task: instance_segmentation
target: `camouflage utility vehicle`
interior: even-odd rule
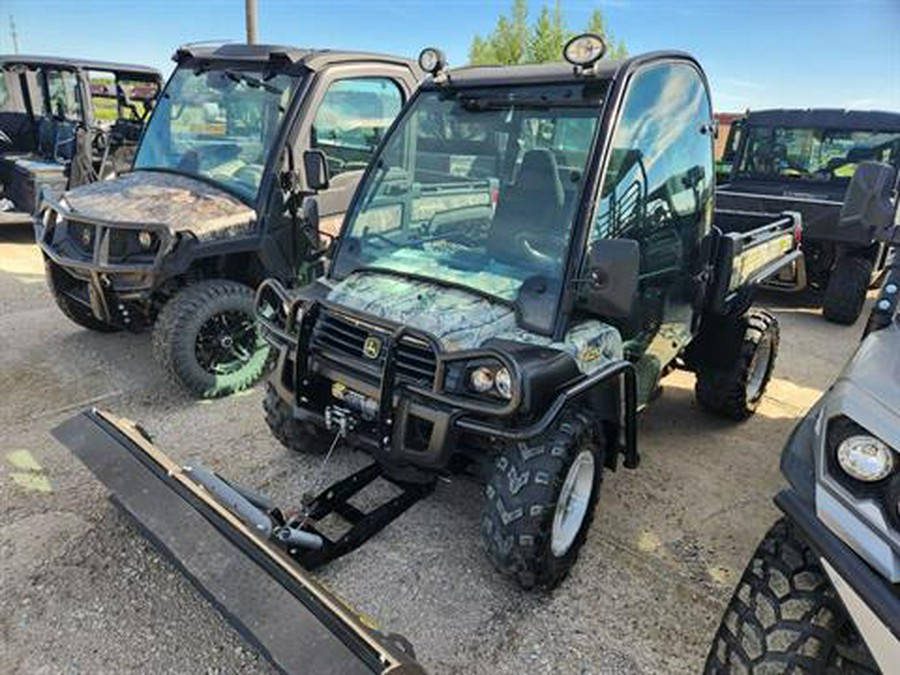
[[[0,224],[30,224],[39,210],[42,190],[57,195],[66,189],[111,176],[129,168],[141,132],[161,85],[161,75],[154,69],[144,66],[65,58],[0,54],[0,210]]]
[[[661,376],[676,366],[696,371],[700,403],[727,417],[743,419],[756,409],[771,374],[778,345],[776,320],[763,311],[749,309],[752,286],[797,258],[797,217],[760,218],[713,212],[713,125],[706,80],[698,63],[686,54],[663,52],[606,63],[600,38],[580,35],[567,46],[568,64],[447,70],[438,50],[424,50],[419,64],[431,74],[386,134],[355,195],[329,258],[327,275],[299,290],[269,279],[257,291],[258,318],[279,359],[266,398],[266,417],[275,435],[291,449],[324,455],[309,480],[312,486],[342,439],[370,452],[375,462],[285,509],[199,465],[177,466],[138,426],[94,410],[65,423],[56,433],[114,493],[116,499],[268,656],[287,672],[358,672],[343,665],[318,670],[308,661],[331,646],[317,636],[323,624],[340,629],[348,642],[360,634],[313,605],[321,624],[309,620],[312,581],[307,571],[352,551],[431,491],[437,477],[468,473],[488,483],[482,530],[488,554],[497,567],[526,587],[553,587],[565,577],[585,539],[605,468],[637,467],[636,414],[658,391]],[[380,478],[393,496],[366,512],[377,495],[358,493]],[[287,621],[302,613],[308,618],[289,630]],[[395,648],[373,670],[399,657]]]
[[[154,326],[153,353],[174,379],[197,396],[219,396],[251,386],[263,373],[267,350],[256,334],[253,316],[253,290],[263,278],[274,277],[288,284],[302,281],[313,272],[305,262],[320,244],[305,225],[308,219],[301,206],[304,197],[315,193],[323,220],[340,217],[380,137],[417,84],[417,65],[402,58],[372,54],[230,44],[222,46],[187,45],[173,55],[177,65],[143,134],[130,174],[65,192],[60,199],[48,199],[36,233],[47,263],[47,279],[62,311],[73,321],[94,331],[141,330]]]
[[[823,315],[828,321],[852,325],[860,316],[868,289],[879,282],[884,272],[887,247],[858,223],[842,225],[839,217],[845,192],[858,164],[864,161],[882,162],[900,169],[900,113],[889,112],[812,109],[808,110],[762,110],[749,112],[743,120],[730,177],[718,190],[718,204],[729,209],[768,213],[790,209],[801,213],[804,221],[803,259],[767,283],[767,287],[790,291],[809,289],[821,296]]]
[[[710,675],[780,673],[843,673],[852,675],[897,673],[900,666],[900,312],[900,259],[896,254],[900,239],[897,204],[890,201],[890,189],[897,175],[892,167],[865,162],[859,168],[850,189],[841,217],[841,225],[872,227],[881,243],[894,247],[893,262],[889,258],[886,280],[870,317],[866,336],[838,379],[797,426],[782,452],[781,469],[790,486],[774,499],[785,515],[771,528],[754,554],[725,613],[704,669]]]

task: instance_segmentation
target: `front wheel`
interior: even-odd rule
[[[153,351],[156,358],[173,380],[194,395],[203,398],[217,398],[249,388],[261,379],[266,369],[269,348],[258,334],[255,320],[254,293],[249,287],[233,281],[211,280],[189,285],[178,292],[164,307],[158,316],[153,335]]]
[[[559,584],[571,569],[585,540],[599,494],[604,458],[602,441],[594,437],[590,421],[581,414],[570,414],[563,418],[556,429],[529,442],[511,443],[503,447],[496,458],[494,469],[486,488],[486,502],[483,508],[481,534],[488,557],[500,572],[512,578],[523,588],[552,588]]]
[[[738,421],[748,418],[756,411],[771,378],[777,356],[780,336],[777,320],[767,310],[751,309],[746,315],[737,319],[742,322],[743,330],[732,334],[742,342],[734,350],[738,357],[728,367],[718,368],[705,366],[698,369],[695,390],[696,397],[701,406],[722,417]]]
[[[852,325],[859,317],[862,311],[870,284],[872,280],[873,263],[865,257],[851,255],[845,255],[839,258],[834,269],[831,274],[824,294],[822,308],[824,318],[830,322],[846,325]]]
[[[75,300],[64,293],[60,286],[57,275],[65,274],[56,270],[51,262],[45,259],[45,271],[49,289],[57,305],[61,311],[69,320],[82,327],[96,332],[107,333],[118,332],[120,329],[95,317],[90,307]]]
[[[769,673],[839,675],[876,675],[878,669],[814,554],[798,536],[791,522],[783,517],[770,529],[757,549],[726,609],[705,664],[704,675],[760,674]]]

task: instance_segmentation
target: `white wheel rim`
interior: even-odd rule
[[[551,549],[554,556],[562,557],[569,551],[585,521],[592,494],[595,472],[595,460],[592,450],[582,450],[577,456],[568,471],[559,495],[555,510],[551,535]]]
[[[752,402],[759,398],[762,394],[769,368],[772,354],[772,346],[770,338],[766,336],[759,342],[751,363],[750,374],[747,381],[746,390],[747,400]]]

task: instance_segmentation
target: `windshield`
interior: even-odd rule
[[[746,144],[737,174],[745,178],[823,182],[849,182],[859,162],[868,161],[878,161],[900,166],[900,130],[879,132],[804,128],[754,126],[746,129]]]
[[[387,140],[360,193],[353,212],[348,216],[332,274],[340,278],[362,268],[375,268],[461,286],[512,303],[518,301],[523,284],[557,295],[561,289],[568,243],[597,124],[604,82],[582,84],[422,92],[417,96]],[[548,331],[555,314],[555,302],[542,301],[548,312],[543,325]]]
[[[175,71],[157,104],[137,152],[134,168],[167,170],[208,179],[250,200],[254,200],[260,185],[266,160],[288,106],[295,78],[282,74],[265,77],[261,71],[237,70],[218,70],[200,71],[190,68],[180,68]]]

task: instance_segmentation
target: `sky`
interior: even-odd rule
[[[900,0],[603,0],[591,2],[560,0],[567,26],[574,31],[585,26],[593,9],[601,8],[615,37],[624,39],[631,54],[660,49],[684,49],[698,58],[709,76],[716,110],[727,111],[773,107],[838,107],[900,111]],[[195,40],[244,40],[244,0],[150,0],[143,2],[116,0],[3,0],[0,6],[0,53],[13,52],[9,16],[15,20],[20,52],[143,63],[155,66],[167,74],[172,68],[170,57],[177,45]],[[334,0],[326,2],[291,0],[259,0],[259,42],[309,47],[373,50],[415,56],[425,45],[443,48],[452,67],[465,64],[472,35],[490,33],[499,14],[508,11],[512,1],[466,0]],[[535,19],[543,2],[529,1],[529,19]]]

